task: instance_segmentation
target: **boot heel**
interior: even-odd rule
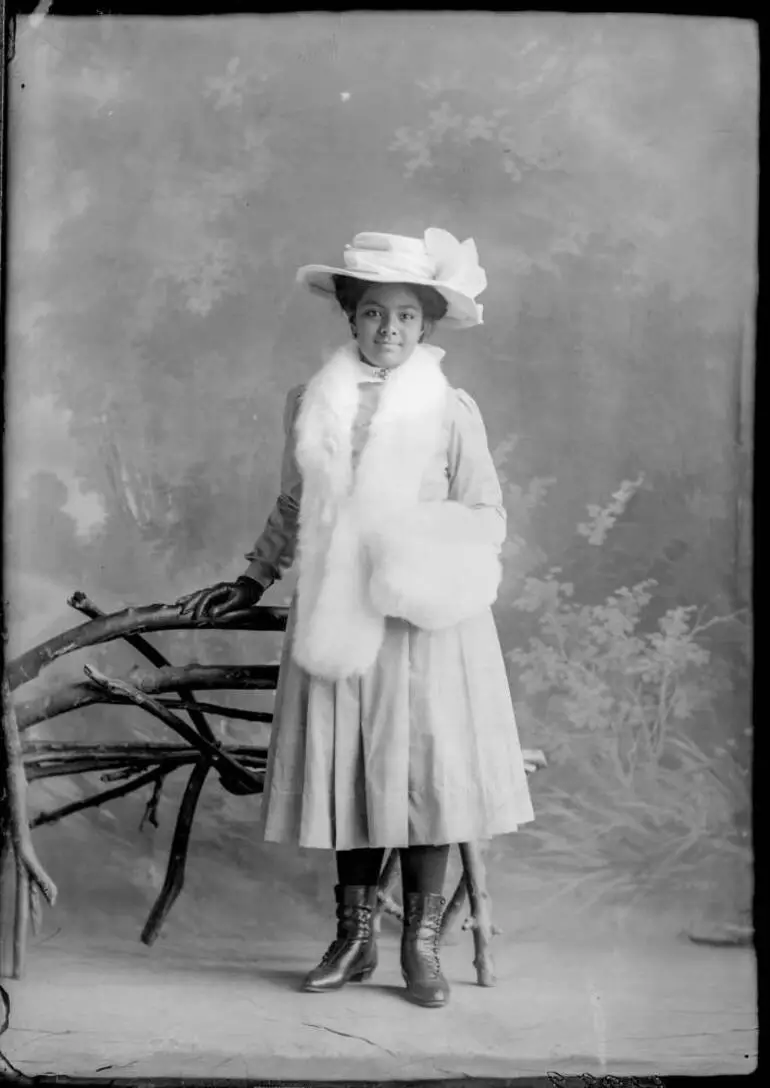
[[[361,982],[366,981],[371,978],[375,970],[375,966],[364,970],[350,977],[350,981],[355,982]]]

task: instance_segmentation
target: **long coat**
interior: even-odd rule
[[[297,617],[296,596],[291,605],[281,663],[262,812],[265,840],[319,848],[399,847],[479,840],[514,831],[534,818],[501,647],[491,609],[443,630],[422,630],[401,619],[387,618],[384,640],[375,662],[365,675],[334,681],[311,676],[292,657],[292,642]],[[440,446],[422,479],[420,501],[450,500],[506,518],[501,491],[479,409],[467,392],[450,388]],[[302,386],[288,394],[280,496],[248,559],[246,574],[267,586],[281,577],[295,557],[303,481],[296,459],[296,420],[302,392]],[[354,467],[361,455],[382,387],[371,382],[363,384],[352,439]]]

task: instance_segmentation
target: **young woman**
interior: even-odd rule
[[[298,580],[284,643],[262,813],[264,836],[269,841],[336,850],[337,936],[302,986],[319,993],[370,977],[378,963],[372,917],[384,851],[399,848],[405,903],[400,965],[410,999],[426,1007],[444,1006],[450,993],[439,963],[439,928],[445,901],[442,896],[449,845],[513,832],[533,815],[503,658],[492,613],[501,575],[499,555],[507,527],[501,492],[478,407],[468,394],[450,386],[441,369],[442,351],[426,343],[435,326],[466,328],[482,323],[482,308],[474,299],[487,285],[472,239],[462,244],[444,230],[428,229],[421,240],[385,234],[359,234],[345,251],[343,268],[313,265],[299,269],[298,281],[337,301],[348,320],[353,340],[334,353],[307,383],[288,394],[280,495],[238,581],[218,584],[181,599],[184,613],[215,618],[253,605],[297,558]]]

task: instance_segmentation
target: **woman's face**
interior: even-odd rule
[[[422,306],[417,295],[406,286],[395,284],[382,284],[369,287],[359,302],[355,314],[354,333],[361,352],[368,362],[376,367],[391,369],[399,366],[410,356],[419,342],[424,331],[429,332],[429,323],[424,321]]]

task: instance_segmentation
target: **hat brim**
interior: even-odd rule
[[[348,269],[321,265],[308,265],[300,268],[296,277],[297,281],[316,293],[326,296],[333,296],[335,291],[334,276],[341,276],[351,279],[375,283],[403,283],[432,288],[444,298],[447,303],[447,314],[440,320],[439,325],[454,328],[468,328],[482,324],[482,307],[468,296],[440,282],[396,272],[390,273],[355,272]]]

